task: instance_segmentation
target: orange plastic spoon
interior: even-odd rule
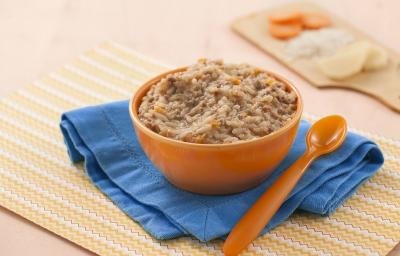
[[[331,115],[323,118],[314,123],[308,131],[306,140],[307,146],[306,152],[289,168],[277,179],[274,183],[258,200],[248,211],[235,226],[224,243],[223,248],[224,254],[229,256],[238,254],[244,249],[255,239],[277,211],[305,172],[307,168],[313,160],[320,156],[331,152],[338,148],[344,140],[347,132],[347,127],[345,119],[337,115]]]

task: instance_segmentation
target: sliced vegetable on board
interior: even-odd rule
[[[276,38],[281,39],[288,39],[296,36],[300,34],[302,30],[302,26],[300,23],[284,24],[280,24],[270,23],[269,26],[269,30],[270,34]]]
[[[316,13],[302,13],[302,23],[304,28],[307,29],[318,29],[332,25],[331,24],[331,19],[327,16],[322,14]]]
[[[363,68],[363,66],[368,56],[370,48],[370,44],[364,41],[361,41],[351,44],[340,49],[337,53],[332,56],[327,57],[323,58],[318,61],[318,65],[321,71],[328,77],[335,80],[340,80],[345,79],[354,75],[360,72]]]

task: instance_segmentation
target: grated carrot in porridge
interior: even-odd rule
[[[295,115],[297,108],[297,97],[294,91],[288,91],[285,84],[257,68],[247,64],[224,64],[221,60],[211,61],[202,59],[184,71],[171,74],[161,80],[151,88],[143,98],[139,110],[139,118],[144,125],[160,135],[170,138],[187,142],[208,144],[231,143],[239,141],[255,139],[269,134],[284,126]]]

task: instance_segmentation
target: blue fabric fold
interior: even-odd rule
[[[79,109],[63,114],[60,125],[71,161],[75,163],[84,160],[87,173],[93,183],[123,211],[142,226],[145,230],[158,239],[169,239],[186,235],[191,235],[203,241],[208,241],[220,237],[224,238],[240,218],[268,186],[305,151],[305,135],[310,126],[308,122],[302,121],[295,141],[288,155],[269,178],[256,188],[238,194],[222,196],[205,196],[184,191],[170,184],[145,155],[137,139],[129,114],[127,100],[113,103]],[[321,215],[328,215],[337,209],[361,184],[375,173],[383,163],[383,156],[377,145],[366,138],[349,132],[343,145],[336,151],[319,159],[313,163],[262,233],[266,232],[286,219],[297,209]]]

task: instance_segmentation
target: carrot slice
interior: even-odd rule
[[[288,39],[298,35],[302,30],[302,26],[301,23],[281,24],[271,23],[270,21],[269,27],[269,31],[272,36],[277,38],[280,39]]]
[[[325,15],[317,13],[302,13],[302,21],[304,28],[309,29],[318,29],[320,28],[329,26],[331,23],[331,21],[329,17]]]
[[[302,18],[301,12],[287,11],[281,10],[283,11],[278,11],[272,14],[268,17],[270,22],[281,24],[284,24],[296,22],[300,22]]]

